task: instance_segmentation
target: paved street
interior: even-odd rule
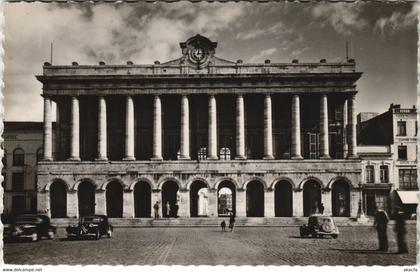
[[[214,265],[218,264],[225,265],[231,264],[238,265],[386,265],[415,265],[415,225],[408,225],[409,254],[395,254],[396,250],[395,233],[389,228],[390,253],[380,253],[375,250],[377,246],[376,233],[373,227],[341,227],[339,239],[327,239],[299,238],[298,227],[237,228],[234,232],[221,233],[218,228],[117,228],[112,239],[103,238],[100,240],[66,241],[64,229],[59,229],[58,236],[54,241],[45,240],[35,243],[26,242],[20,243],[8,243],[4,245],[4,259],[7,264],[104,264],[115,265],[120,264],[129,265],[133,264],[142,265],[197,265],[201,264]]]

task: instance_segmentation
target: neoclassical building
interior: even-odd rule
[[[76,62],[63,66],[44,64],[43,71],[37,78],[43,84],[44,114],[44,160],[38,163],[38,209],[48,211],[52,217],[75,217],[91,213],[106,214],[110,217],[139,218],[153,216],[153,204],[159,201],[162,213],[166,214],[166,202],[170,205],[171,213],[177,209],[179,217],[222,216],[233,210],[238,217],[301,217],[316,212],[319,203],[323,203],[326,214],[345,217],[357,217],[360,197],[361,163],[357,156],[355,98],[357,81],[362,74],[356,71],[354,59],[333,64],[323,60],[318,63],[301,63],[297,60],[287,63],[272,63],[268,60],[261,64],[247,64],[240,60],[234,62],[216,57],[217,43],[197,34],[180,44],[180,58],[162,63],[157,61],[151,65],[137,65],[129,61],[124,65],[108,65],[101,61],[98,65],[80,65]],[[52,102],[57,106],[55,153],[52,157]]]

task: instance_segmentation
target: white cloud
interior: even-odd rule
[[[346,35],[351,35],[354,30],[361,30],[366,27],[368,23],[365,19],[360,16],[360,12],[364,5],[360,3],[345,3],[341,2],[339,3],[321,3],[317,4],[309,9],[312,16],[316,19],[321,19],[324,25],[328,24],[338,33]]]
[[[253,56],[249,59],[249,62],[253,63],[258,62],[262,62],[264,58],[265,58],[273,54],[277,51],[277,48],[271,48],[263,50],[261,52]]]
[[[375,33],[378,33],[382,37],[394,34],[397,30],[411,26],[415,25],[418,13],[419,13],[419,4],[413,4],[412,8],[408,13],[404,14],[398,11],[393,12],[390,17],[383,17],[379,18],[375,24],[374,29]]]
[[[248,30],[238,33],[236,36],[237,39],[246,40],[254,39],[265,35],[280,34],[290,33],[291,30],[286,28],[283,22],[279,22],[275,24],[266,28],[256,28],[251,30],[247,29]]]

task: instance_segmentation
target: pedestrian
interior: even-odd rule
[[[398,252],[399,254],[404,253],[408,253],[408,251],[406,239],[406,231],[405,224],[406,216],[402,209],[398,207],[397,212],[395,218],[396,222],[395,227],[395,231],[397,235]]]
[[[169,218],[171,209],[170,206],[169,202],[167,202],[166,205],[166,218]]]
[[[387,213],[383,210],[378,208],[375,214],[375,218],[374,225],[376,226],[379,243],[379,251],[388,251],[387,227],[389,219]]]
[[[222,232],[225,232],[226,222],[223,220],[221,223]]]
[[[322,202],[319,202],[318,209],[319,213],[322,214],[323,214],[324,210],[324,206]]]
[[[179,206],[177,202],[174,207],[173,215],[176,219],[178,216],[178,214]]]
[[[159,219],[159,201],[156,201],[156,202],[153,207],[154,211],[154,217],[155,219]]]
[[[229,227],[231,230],[231,232],[233,232],[235,220],[235,217],[233,212],[230,212],[229,219]]]

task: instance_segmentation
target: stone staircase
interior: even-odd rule
[[[229,221],[229,217],[207,218],[204,217],[200,218],[181,218],[159,219],[156,220],[151,218],[110,218],[109,220],[112,225],[116,227],[220,227],[220,223],[225,219],[227,226]],[[235,227],[285,227],[298,226],[307,223],[307,218],[303,217],[281,217],[272,218],[250,217],[237,217],[235,223]],[[372,225],[374,221],[370,220],[364,222],[359,222],[352,218],[340,218],[333,218],[338,226],[363,225]],[[64,227],[70,224],[77,224],[78,220],[77,218],[64,218],[62,219],[52,219],[52,224],[58,227]]]

